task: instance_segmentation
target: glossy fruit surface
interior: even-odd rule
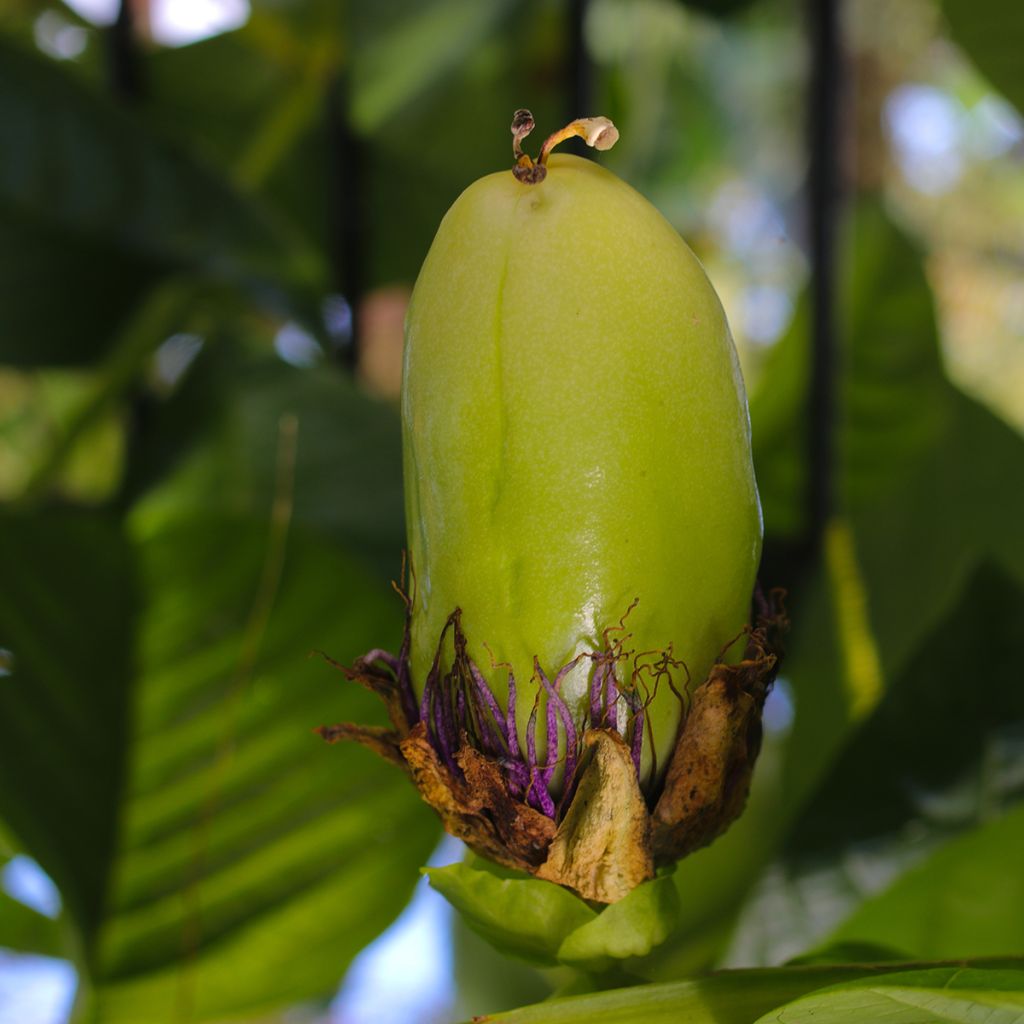
[[[576,655],[601,649],[604,636],[639,599],[625,621],[633,652],[672,650],[696,685],[748,620],[762,533],[743,383],[723,309],[700,264],[679,236],[649,202],[607,170],[575,156],[555,155],[542,182],[525,185],[506,170],[478,180],[458,198],[439,228],[416,285],[408,317],[402,403],[408,543],[414,581],[411,632],[412,683],[421,690],[448,614],[460,607],[469,653],[502,700],[509,663],[519,686],[516,717],[524,726],[533,704],[534,656],[550,676]],[[659,766],[664,766],[674,743],[681,705],[665,685],[648,712]],[[563,697],[582,717],[591,666],[585,659],[563,684]]]

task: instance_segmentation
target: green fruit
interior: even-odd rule
[[[519,687],[516,714],[521,736],[535,701],[534,657],[549,677],[577,655],[601,650],[626,613],[629,651],[670,651],[681,663],[675,685],[695,687],[747,622],[762,540],[760,506],[752,467],[747,406],[736,354],[720,301],[693,253],[650,202],[604,168],[575,156],[555,156],[538,182],[525,183],[508,171],[488,175],[467,188],[444,217],[416,283],[408,317],[402,401],[408,541],[412,572],[411,667],[413,685],[420,696],[449,613],[459,607],[469,654],[502,704],[506,698],[507,663]],[[647,713],[659,770],[666,764],[676,739],[681,703],[668,685],[660,685]],[[578,723],[584,720],[593,661],[584,658],[562,683],[562,694]],[[645,738],[641,779],[651,776],[651,742]],[[620,685],[627,685],[631,662],[619,661]]]

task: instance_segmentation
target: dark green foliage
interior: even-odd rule
[[[0,893],[0,947],[73,958],[84,980],[79,1019],[100,1024],[265,1019],[291,1004],[328,999],[349,963],[403,908],[440,829],[400,772],[357,747],[324,745],[310,730],[339,719],[381,723],[379,707],[311,651],[343,660],[400,642],[403,606],[391,589],[404,541],[397,411],[367,397],[337,361],[322,302],[354,280],[362,290],[413,280],[442,214],[470,180],[510,164],[508,114],[526,104],[546,128],[564,122],[564,6],[464,0],[340,6],[306,1],[258,5],[244,28],[194,45],[144,53],[145,90],[131,105],[109,95],[103,32],[89,27],[84,56],[62,65],[34,48],[33,26],[48,5],[13,4],[0,23],[0,799],[0,861],[22,852],[36,859],[59,886],[64,910],[55,922]],[[466,1015],[529,1002],[554,989],[565,998],[495,1015],[495,1021],[767,1021],[1019,1019],[1022,1012],[1024,721],[1019,642],[1024,633],[1024,449],[1020,433],[949,380],[921,241],[875,193],[847,205],[843,234],[834,512],[822,551],[793,590],[784,682],[794,721],[768,733],[746,813],[726,835],[617,907],[599,912],[559,889],[470,862],[430,873],[477,933],[539,970],[458,939]],[[683,24],[679,54],[637,48],[599,54],[595,110],[620,119],[624,142],[606,160],[684,223],[726,178],[748,173],[785,205],[796,201],[785,175],[803,121],[787,83],[800,78],[798,4],[696,1],[637,6],[640,25]],[[806,526],[808,305],[802,298],[786,334],[761,360],[751,403],[755,457],[769,544],[798,543]],[[1006,100],[1024,107],[1018,2],[940,0],[950,38]],[[740,85],[747,61],[768,54],[785,114],[763,124]],[[308,367],[287,366],[272,346],[282,323],[309,332]],[[154,356],[171,335],[188,335],[190,361],[176,377]],[[77,397],[57,419],[40,396],[56,379]],[[359,174],[339,163],[339,117],[345,122]],[[124,456],[89,445],[98,424],[118,438]],[[353,224],[360,229],[357,256],[341,242]],[[614,27],[620,6],[592,4]]]

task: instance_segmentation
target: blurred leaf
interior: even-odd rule
[[[0,562],[4,567],[4,584],[0,591],[0,646],[10,650],[11,667],[0,679],[0,816],[58,886],[67,909],[88,943],[100,922],[114,840],[127,730],[128,695],[134,668],[132,642],[138,603],[134,575],[134,557],[116,522],[107,514],[54,509],[25,518],[0,513]]]
[[[349,961],[403,906],[437,834],[436,824],[401,774],[356,746],[328,747],[311,734],[313,726],[343,718],[367,722],[380,716],[374,700],[307,653],[318,646],[347,661],[374,643],[393,641],[399,623],[392,593],[359,570],[334,546],[293,525],[285,541],[252,520],[203,517],[159,529],[139,544],[146,598],[143,608],[134,743],[130,749],[120,835],[107,909],[96,952],[96,1016],[105,1022],[176,1021],[184,1014],[197,1021],[261,1009],[331,991]]]
[[[473,0],[440,0],[430,5],[409,4],[396,16],[394,11],[384,31],[362,32],[363,42],[352,54],[353,74],[353,99],[351,111],[353,126],[361,134],[371,134],[412,100],[422,96],[429,86],[452,70],[464,66],[469,54],[480,47],[485,37],[494,31],[514,5],[507,0],[481,4]],[[366,7],[362,19],[380,18],[380,9]]]
[[[852,965],[721,971],[703,978],[673,983],[639,986],[556,1000],[495,1015],[488,1019],[496,1024],[561,1024],[601,1022],[605,1024],[679,1024],[747,1024],[776,1007],[821,988],[863,978],[871,981],[879,977],[892,977],[897,965],[878,966]],[[909,971],[926,965],[905,965]]]
[[[884,1020],[890,1024],[972,1024],[982,1020],[989,1024],[1018,1024],[1024,1017],[1024,971],[977,970],[947,967],[931,970],[888,975],[837,986],[812,994],[762,1016],[756,1024],[846,1024],[853,1020]]]
[[[261,1013],[286,1002],[328,994],[348,961],[400,911],[437,836],[437,823],[402,775],[358,747],[328,747],[311,733],[315,726],[340,719],[372,721],[383,717],[374,699],[308,653],[318,647],[343,660],[399,639],[403,610],[366,549],[401,548],[397,427],[394,411],[366,401],[335,371],[296,370],[275,359],[249,361],[224,344],[215,375],[195,382],[210,387],[207,405],[189,406],[184,388],[159,408],[133,457],[168,446],[191,412],[200,427],[154,477],[131,476],[146,500],[131,507],[122,558],[140,577],[118,604],[101,588],[117,580],[117,526],[106,534],[50,512],[0,532],[18,574],[9,574],[0,603],[3,643],[14,652],[14,670],[0,692],[16,714],[0,715],[0,729],[16,730],[17,740],[0,744],[0,806],[24,845],[54,876],[83,926],[90,993],[82,1018],[129,1024]],[[219,386],[229,378],[248,400],[217,406]],[[106,790],[98,788],[103,754],[118,768]],[[42,707],[40,697],[52,689],[52,707]],[[116,682],[116,698],[100,700]]]
[[[870,701],[854,707],[857,693],[872,685],[853,677],[873,659],[883,680],[896,677],[928,634],[955,604],[972,570],[984,559],[1024,580],[1024,540],[1017,524],[1024,520],[1024,485],[1007,476],[1007,466],[1024,465],[1024,441],[985,410],[957,392],[942,374],[931,296],[918,252],[874,203],[862,202],[853,212],[848,280],[844,291],[846,332],[840,432],[841,493],[849,519],[829,533],[827,576],[812,580],[793,616],[795,624],[784,671],[796,688],[797,719],[790,751],[791,778],[786,788],[796,804],[816,774],[808,765],[826,766],[829,754],[853,721],[870,710]],[[757,468],[766,465],[766,526],[779,518],[786,533],[795,525],[792,511],[773,512],[773,495],[785,495],[796,479],[775,467],[796,466],[802,456],[805,383],[797,388],[806,342],[806,319],[799,315],[791,332],[780,344],[762,379],[762,393],[751,404],[755,440],[761,416],[767,423]]]
[[[933,629],[877,709],[844,750],[788,841],[792,854],[808,857],[903,829],[908,821],[928,821],[939,829],[971,823],[1016,797],[1024,796],[1024,772],[1012,770],[1024,749],[1024,689],[1010,683],[1019,676],[1019,638],[1024,635],[1024,590],[992,567],[982,566],[971,578],[954,610]],[[924,712],[927,726],[915,727]]]
[[[679,0],[687,7],[720,18],[728,18],[740,13],[753,4],[753,0]]]
[[[497,867],[479,858],[473,858],[469,863],[423,869],[431,884],[454,905],[471,928],[503,952],[535,963],[548,965],[557,962],[557,953],[563,941],[579,927],[595,920],[598,916],[583,900],[558,885]]]
[[[40,452],[46,450],[56,436],[66,431],[71,419],[94,383],[94,378],[82,371],[56,370],[20,371],[0,366],[0,500],[16,499],[23,494],[37,468]],[[109,498],[119,485],[123,461],[124,431],[119,410],[105,410],[105,415],[98,416],[81,430],[51,482],[58,493],[83,503],[99,503]]]
[[[760,379],[761,383],[750,399],[753,450],[759,492],[764,512],[766,537],[797,539],[805,528],[804,495],[807,484],[806,451],[804,416],[805,396],[809,381],[810,356],[808,302],[805,295],[798,304],[789,328],[768,354]]]
[[[1012,770],[1024,708],[1009,681],[1016,674],[1014,640],[1022,628],[1024,477],[1007,469],[1024,465],[1024,441],[985,409],[958,393],[942,375],[930,294],[917,251],[875,205],[861,203],[853,218],[847,324],[842,433],[842,488],[849,519],[829,526],[823,569],[809,581],[796,609],[783,674],[794,686],[797,716],[786,755],[786,816],[803,811],[787,842],[787,858],[764,883],[742,920],[732,954],[748,962],[780,960],[822,937],[822,933],[927,851],[935,836],[977,820],[1020,788]],[[799,440],[800,401],[785,379],[777,386],[765,375],[766,401],[780,388],[793,402],[788,436],[784,405],[755,402],[754,409],[772,409],[770,440],[784,447]],[[807,342],[801,328],[781,342],[795,351]],[[794,370],[799,364],[780,353],[774,366]],[[986,699],[971,698],[983,686]]]
[[[42,914],[20,902],[4,892],[0,890],[0,947],[22,953],[29,953],[53,957],[60,957],[68,955],[60,923],[56,920]]]
[[[305,290],[316,284],[321,269],[316,259],[283,224],[229,186],[225,180],[147,130],[145,126],[51,62],[7,42],[0,42],[0,147],[7,155],[0,169],[0,245],[5,249],[4,264],[17,267],[25,250],[25,268],[5,285],[2,361],[19,365],[88,361],[105,346],[109,335],[151,282],[169,270],[194,270],[212,280],[256,290],[265,303],[284,303],[289,289],[295,289],[297,305],[306,306]],[[77,296],[85,300],[83,307],[72,307],[68,300]]]
[[[1007,683],[1017,675],[1017,639],[1024,631],[1024,591],[1000,572],[984,566],[973,577],[950,616],[937,624],[903,674],[894,681],[876,710],[853,735],[787,836],[784,856],[762,880],[741,921],[731,954],[733,962],[776,963],[823,940],[837,925],[954,834],[979,822],[1024,796],[1021,752],[1024,748],[1024,709],[1020,688]],[[906,947],[904,955],[946,955],[935,950]],[[901,948],[897,942],[878,934],[870,940]],[[984,952],[992,948],[964,946],[960,952]]]
[[[158,279],[164,267],[153,261],[141,260],[124,251],[114,238],[84,236],[59,225],[42,223],[18,209],[0,204],[0,252],[5,268],[0,278],[0,326],[4,338],[0,346],[0,362],[23,366],[84,364],[103,350],[130,313],[132,307]]]
[[[794,958],[784,965],[789,966],[859,963],[881,964],[887,961],[897,962],[908,959],[906,953],[878,943],[857,941],[845,942],[841,941],[827,944],[818,949]]]
[[[306,36],[297,35],[277,10],[256,10],[243,28],[183,47],[165,49],[152,54],[148,59],[149,86],[144,115],[159,130],[217,165],[242,191],[254,193],[300,229],[305,239],[325,257],[337,244],[330,217],[325,217],[333,168],[327,125],[327,97],[343,61],[343,44],[336,27]]]
[[[214,510],[226,514],[264,515],[274,499],[277,472],[275,454],[279,422],[288,415],[299,418],[301,439],[296,454],[292,518],[341,544],[357,558],[373,566],[386,580],[399,574],[404,539],[400,436],[397,412],[387,404],[367,400],[340,369],[325,365],[307,369],[294,368],[274,357],[252,353],[223,335],[206,344],[176,392],[168,400],[156,403],[147,411],[147,428],[135,452],[128,485],[129,494],[141,499],[135,515],[151,529],[184,513]]]
[[[1014,0],[942,0],[941,4],[954,38],[980,70],[1020,111],[1024,112],[1024,73],[1020,58],[1020,40],[1024,34],[1024,8]]]
[[[338,235],[354,217],[361,244],[357,278],[365,289],[414,279],[441,219],[458,194],[479,175],[512,166],[509,125],[512,112],[528,98],[537,116],[550,118],[552,130],[563,118],[553,65],[561,58],[549,28],[560,23],[543,4],[531,3],[516,9],[516,33],[502,31],[513,8],[506,1],[482,5],[456,0],[426,7],[405,0],[398,4],[354,7],[347,26],[263,8],[243,29],[190,46],[158,53],[153,58],[153,87],[146,114],[170,134],[220,163],[226,174],[258,190],[267,202],[288,215],[323,252],[330,252],[336,281],[351,277]],[[349,172],[359,192],[337,197],[338,131],[349,130],[358,168]],[[346,126],[328,122],[329,100],[337,103]],[[522,81],[530,81],[529,97],[523,95]]]
[[[965,956],[995,955],[1024,949],[1024,874],[1020,871],[1024,858],[1024,805],[1019,805],[1003,817],[952,840],[897,880],[889,889],[864,903],[833,935],[833,941],[881,943],[904,951],[914,957],[952,959]]]

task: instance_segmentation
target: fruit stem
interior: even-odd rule
[[[513,139],[513,149],[516,161],[512,174],[521,182],[527,184],[537,184],[545,179],[547,171],[546,164],[551,151],[563,141],[574,136],[583,138],[587,145],[600,150],[609,150],[619,138],[619,134],[611,120],[603,116],[576,119],[546,139],[536,162],[522,150],[522,140],[530,134],[536,125],[530,110],[520,109],[514,113],[511,128]]]

